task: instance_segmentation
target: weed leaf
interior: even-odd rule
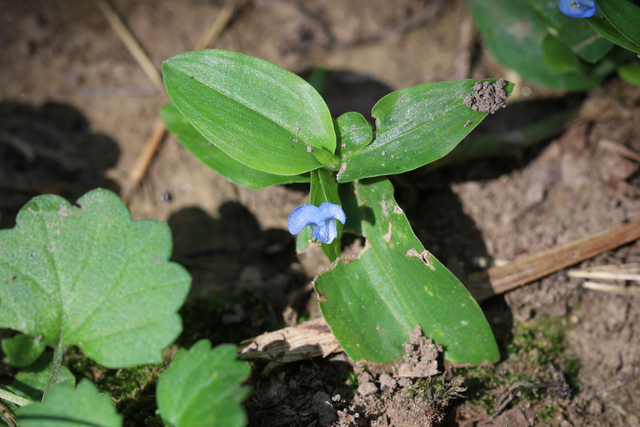
[[[250,368],[244,363],[236,360],[237,349],[235,345],[224,344],[211,349],[211,343],[207,340],[201,340],[192,346],[190,350],[181,349],[158,381],[157,392],[158,412],[166,426],[180,427],[205,426],[238,427],[246,425],[247,418],[241,406],[241,401],[248,396],[248,389],[239,385],[250,375]]]
[[[20,408],[17,412],[17,417],[20,427],[57,427],[62,426],[75,427],[118,427],[122,425],[122,417],[116,413],[116,409],[107,393],[101,393],[89,380],[85,379],[79,383],[77,389],[67,384],[58,384],[50,388],[43,403],[36,403]]]
[[[168,262],[172,247],[170,231],[166,224],[152,220],[132,221],[128,209],[116,195],[107,190],[97,189],[82,196],[74,206],[59,196],[49,195],[38,196],[26,204],[18,214],[15,228],[0,231],[0,327],[14,329],[34,337],[42,337],[42,342],[54,348],[76,345],[90,358],[107,367],[118,368],[161,361],[161,351],[177,337],[182,327],[177,311],[184,301],[189,288],[190,276],[180,265]]]

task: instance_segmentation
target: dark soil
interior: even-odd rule
[[[246,403],[251,426],[364,426],[489,425],[632,426],[640,424],[640,299],[583,289],[582,282],[563,271],[484,303],[483,307],[501,347],[502,360],[492,367],[456,368],[438,365],[439,376],[423,379],[369,373],[342,355],[293,363],[264,371],[265,363],[252,362],[251,394]],[[518,83],[507,107],[490,116],[473,134],[492,134],[504,139],[551,111],[558,117],[574,117],[529,148],[515,147],[491,151],[492,156],[412,172],[393,178],[398,200],[426,248],[461,278],[494,264],[528,255],[640,218],[640,175],[637,163],[603,148],[602,141],[614,141],[640,154],[640,90],[613,78],[580,99],[532,86],[501,67],[475,43],[469,78],[501,78]],[[36,194],[54,192],[72,199],[99,185],[118,191],[139,155],[161,105],[169,99],[151,84],[93,2],[28,0],[0,3],[2,54],[0,58],[0,203],[2,227],[11,227],[18,208]],[[289,212],[306,200],[308,187],[279,186],[257,191],[237,187],[204,167],[170,136],[163,144],[145,180],[130,202],[133,219],[148,218],[168,221],[175,238],[174,260],[183,263],[194,277],[192,293],[182,312],[185,329],[177,344],[187,347],[202,337],[216,343],[239,341],[319,314],[308,282],[328,263],[317,250],[299,256],[285,226]],[[376,99],[393,90],[421,83],[455,79],[461,29],[468,18],[465,1],[400,1],[256,0],[244,2],[215,46],[255,55],[302,74],[323,63],[328,68],[327,99],[334,114],[358,110],[367,117]],[[222,7],[222,1],[176,0],[126,2],[112,2],[155,64],[191,48]],[[640,262],[640,242],[635,242],[575,266],[615,266]],[[154,409],[146,392],[136,417],[128,418],[128,425],[150,425]],[[127,408],[135,407],[136,398],[126,399]]]

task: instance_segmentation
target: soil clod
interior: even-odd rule
[[[500,79],[493,83],[489,81],[475,83],[474,88],[474,93],[471,95],[467,95],[464,100],[464,105],[472,109],[473,111],[493,114],[500,109],[506,107],[506,101],[508,97],[504,89],[505,83],[504,79]],[[468,121],[465,126],[469,124]]]

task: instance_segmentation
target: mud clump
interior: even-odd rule
[[[396,377],[406,377],[419,378],[437,375],[439,373],[437,367],[438,367],[437,360],[438,354],[442,351],[442,347],[433,343],[433,341],[423,336],[420,324],[410,333],[410,342],[402,344],[406,354],[403,359],[403,363],[398,366],[396,373]]]
[[[475,83],[474,88],[474,93],[466,96],[464,99],[464,105],[476,112],[490,113],[492,114],[502,108],[506,108],[506,101],[508,96],[504,89],[505,83],[504,79],[500,79],[493,83],[489,81]]]

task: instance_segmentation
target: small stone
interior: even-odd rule
[[[366,383],[361,383],[358,388],[358,393],[362,395],[363,396],[367,396],[376,393],[378,390],[377,386],[372,382],[364,382]]]
[[[390,375],[386,373],[384,373],[380,375],[379,379],[380,385],[380,389],[383,391],[387,389],[394,390],[397,386],[397,381]]]
[[[319,391],[314,396],[312,399],[313,408],[314,412],[318,415],[318,420],[320,425],[324,427],[328,427],[335,421],[336,417],[336,413],[331,403],[329,395],[327,393]]]

